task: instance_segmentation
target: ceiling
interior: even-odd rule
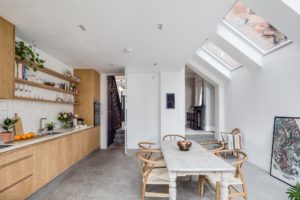
[[[217,0],[204,1],[196,0],[153,0],[149,1],[143,0],[62,0],[0,0],[0,15],[15,24],[17,28],[17,36],[28,42],[34,41],[38,48],[44,51],[68,65],[75,68],[93,68],[106,73],[113,73],[122,71],[124,67],[148,70],[153,68],[155,62],[159,70],[175,70],[183,67],[200,46],[210,33],[214,32],[217,25],[235,2],[234,0],[221,1]],[[133,52],[125,53],[123,48],[132,48]],[[84,25],[87,31],[82,31],[77,25]],[[163,24],[162,30],[158,29],[158,24]]]

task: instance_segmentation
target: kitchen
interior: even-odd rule
[[[0,118],[2,126],[0,136],[1,140],[0,147],[0,199],[24,199],[42,187],[86,156],[92,152],[100,148],[100,74],[92,69],[74,69],[61,62],[35,47],[34,42],[26,43],[15,35],[15,26],[1,16],[0,21],[0,100]]]

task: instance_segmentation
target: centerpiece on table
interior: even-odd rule
[[[18,119],[15,119],[7,118],[3,121],[2,126],[2,127],[5,131],[4,130],[1,134],[0,132],[0,137],[1,137],[3,141],[8,141],[12,139],[12,132],[11,130],[15,125],[18,121]]]
[[[71,112],[60,112],[58,115],[58,120],[62,122],[63,124],[63,128],[70,128],[71,126],[71,121],[73,120],[74,116],[75,115]]]

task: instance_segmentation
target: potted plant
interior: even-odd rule
[[[3,122],[2,127],[5,131],[1,133],[0,134],[1,137],[3,141],[7,141],[11,140],[12,136],[12,132],[11,130],[14,126],[17,123],[18,119],[14,119],[6,118]]]
[[[50,131],[54,130],[55,126],[55,123],[53,122],[49,122],[51,123],[47,123],[46,126],[47,130]]]
[[[21,61],[27,61],[28,66],[33,68],[34,71],[38,70],[36,69],[38,68],[42,69],[44,66],[45,60],[39,58],[39,54],[35,52],[32,46],[31,45],[27,46],[23,41],[16,41],[15,44],[15,51],[16,55],[20,56]]]
[[[67,113],[68,112],[62,112],[58,114],[58,120],[62,122],[63,124],[63,128],[68,128],[70,127],[70,123],[72,120],[74,116],[75,115],[71,112]]]
[[[300,200],[300,184],[297,184],[295,187],[291,187],[290,190],[289,188],[287,192],[289,200]]]

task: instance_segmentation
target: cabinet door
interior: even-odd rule
[[[44,142],[46,143],[41,143],[34,146],[33,149],[33,169],[34,173],[33,180],[34,189],[35,191],[42,187],[43,186],[48,182],[48,163],[50,156],[50,147],[49,142]],[[56,159],[54,156],[53,159]]]
[[[33,193],[33,177],[31,176],[29,176],[22,181],[4,191],[0,193],[0,200],[18,200],[25,199],[30,195]]]
[[[15,30],[14,25],[4,19],[4,18],[0,17],[0,98],[12,99],[14,96],[14,74],[15,66],[14,68],[15,58]]]

